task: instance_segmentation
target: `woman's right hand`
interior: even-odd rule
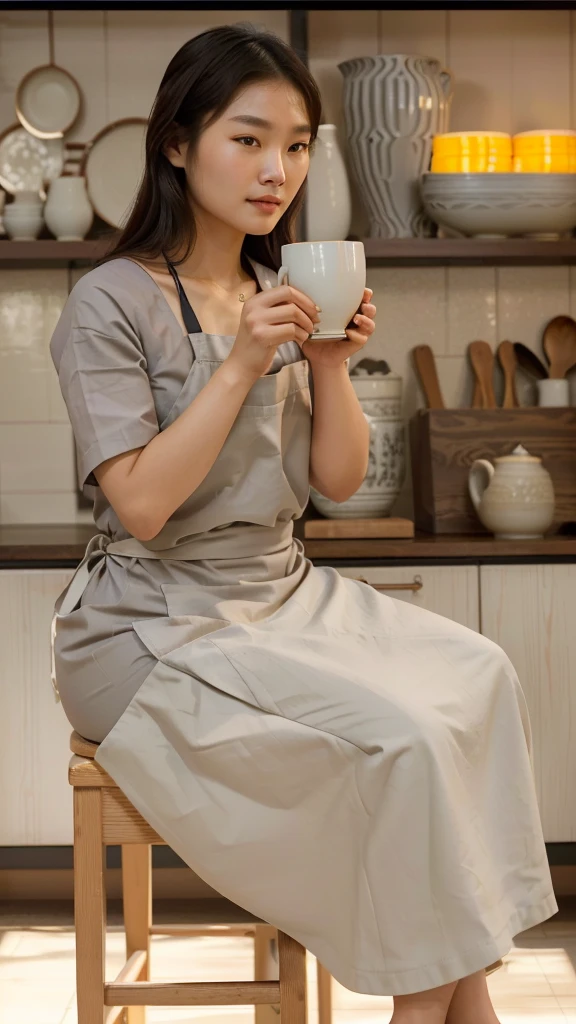
[[[226,362],[252,383],[269,370],[278,345],[291,341],[301,344],[307,341],[319,318],[315,303],[304,293],[289,285],[281,285],[258,293],[245,302],[236,339]]]

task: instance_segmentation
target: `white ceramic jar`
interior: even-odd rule
[[[469,493],[482,524],[499,539],[530,539],[541,538],[551,525],[554,517],[555,497],[551,478],[540,458],[531,456],[520,444],[511,455],[495,459],[495,467],[487,460],[479,459],[472,464],[469,474]]]
[[[538,398],[538,405],[541,407],[566,407],[570,406],[570,384],[568,378],[546,378],[537,380]]]
[[[318,134],[310,160],[306,209],[307,241],[346,240],[349,233],[351,220],[351,193],[344,161],[337,138],[337,130],[335,124],[321,124],[318,129]]]
[[[43,223],[42,201],[38,193],[25,191],[15,193],[14,201],[5,207],[3,218],[6,232],[13,241],[24,241],[36,239],[40,233]]]
[[[388,516],[403,484],[406,469],[405,446],[405,426],[401,414],[402,389],[403,383],[402,378],[395,374],[367,373],[360,376],[351,376],[351,381],[370,428],[369,464],[365,479],[356,493],[344,502],[333,502],[311,488],[311,501],[315,508],[326,517],[336,519],[379,518]]]
[[[51,182],[45,209],[45,219],[48,227],[58,240],[65,241],[78,241],[84,239],[92,224],[94,215],[93,209],[87,195],[85,179],[80,176],[62,176]]]

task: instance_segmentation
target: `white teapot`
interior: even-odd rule
[[[522,445],[518,445],[511,455],[495,458],[495,468],[489,461],[482,459],[475,460],[469,471],[469,493],[478,515],[483,525],[500,539],[540,539],[553,522],[555,501],[552,481],[540,458],[531,456]]]

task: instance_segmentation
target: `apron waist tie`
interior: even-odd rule
[[[55,642],[58,619],[68,614],[74,610],[91,579],[97,570],[106,554],[116,554],[128,557],[190,560],[201,557],[206,557],[206,548],[201,554],[198,539],[193,538],[184,544],[160,551],[153,551],[133,537],[118,541],[112,541],[108,535],[100,533],[90,539],[82,559],[78,565],[68,585],[56,602],[51,624],[51,680],[56,702],[60,701],[55,668]],[[290,543],[292,535],[292,526],[289,521],[272,530],[269,526],[263,528],[268,535],[272,533],[267,546],[272,550],[276,550],[285,543]],[[224,551],[220,550],[219,555],[223,555]],[[200,547],[204,546],[204,542],[200,542]]]

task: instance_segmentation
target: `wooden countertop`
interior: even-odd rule
[[[498,541],[489,535],[434,535],[426,533],[417,533],[414,539],[395,540],[387,539],[343,540],[307,540],[305,544],[306,554],[315,561],[326,560],[345,560],[408,561],[444,561],[462,560],[477,561],[503,559],[519,562],[544,559],[565,560],[576,560],[576,534],[555,534],[536,541]],[[38,564],[48,567],[65,567],[81,561],[87,542],[97,531],[94,525],[61,524],[33,525],[0,525],[0,567],[5,568]]]

